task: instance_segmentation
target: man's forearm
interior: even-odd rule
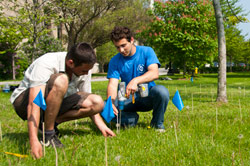
[[[40,111],[41,110],[37,109],[34,110],[32,105],[29,105],[27,108],[27,113],[28,129],[29,133],[30,145],[33,141],[37,141],[38,139],[37,135],[38,131],[40,116]]]
[[[116,99],[117,95],[117,87],[115,88],[111,86],[108,86],[107,95],[107,99],[110,95],[112,100],[112,101]]]
[[[95,124],[98,128],[98,129],[102,129],[101,128],[103,125],[107,126],[106,125],[101,117],[99,113],[91,116],[90,117],[91,119]]]
[[[135,78],[137,83],[137,84],[141,84],[142,83],[154,81],[154,80],[159,78],[159,73],[155,71],[149,71],[145,73],[145,74]]]

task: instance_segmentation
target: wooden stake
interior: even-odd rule
[[[119,133],[119,118],[118,120],[119,112],[117,116],[117,121],[116,125],[117,129],[117,133]]]
[[[78,124],[77,125],[77,120],[75,120],[75,128],[77,128]]]
[[[0,123],[0,141],[2,141],[2,132],[1,125],[1,121]]]
[[[43,147],[44,157],[45,155],[45,123],[43,121],[42,125],[43,125],[42,129],[43,127]]]
[[[192,94],[192,113],[193,111],[193,92]]]
[[[58,166],[58,156],[56,148],[53,140],[52,139],[52,144],[55,151],[56,157],[56,162],[55,160],[56,166]]]
[[[201,92],[201,83],[200,85],[200,94]]]
[[[120,133],[121,123],[121,117],[122,111],[120,110],[119,123],[119,131]]]
[[[239,87],[239,94],[241,98],[241,87]]]
[[[178,147],[178,141],[176,128],[175,121],[173,122],[174,124],[175,134],[177,145]]]
[[[217,108],[216,106],[216,132],[218,129],[218,119],[217,116],[218,118],[218,113]]]
[[[213,94],[211,90],[212,101],[213,103]]]
[[[200,85],[200,103],[201,101],[201,83]]]
[[[242,121],[242,119],[241,106],[240,100],[239,98],[239,104],[240,114],[240,118]]]
[[[244,98],[245,96],[245,85],[244,87]]]
[[[232,156],[232,166],[234,166],[234,160],[235,156],[233,151]]]
[[[105,136],[105,165],[108,166],[108,161],[107,148],[107,138]]]
[[[187,96],[187,89],[185,84],[185,92]]]

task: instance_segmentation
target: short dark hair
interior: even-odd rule
[[[112,31],[110,36],[111,40],[117,42],[122,39],[125,38],[130,42],[131,41],[131,37],[133,37],[133,33],[132,32],[129,28],[121,26],[116,26]]]
[[[71,47],[67,54],[66,59],[72,59],[76,67],[81,65],[84,64],[92,64],[96,63],[96,56],[95,52],[92,47],[87,43],[84,42],[76,44],[75,45]]]

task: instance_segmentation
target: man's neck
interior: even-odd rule
[[[136,52],[136,47],[133,43],[131,51],[130,56],[133,56]]]
[[[68,66],[67,68],[67,64],[65,68],[65,73],[66,73],[69,79],[70,82],[72,77],[72,72],[69,68]]]

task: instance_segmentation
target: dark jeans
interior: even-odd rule
[[[157,85],[153,87],[152,87],[149,92],[149,96],[145,97],[140,97],[138,93],[135,94],[135,102],[133,105],[132,100],[132,96],[130,96],[130,98],[125,101],[124,106],[124,110],[122,110],[121,117],[121,125],[130,126],[135,126],[137,123],[139,116],[136,112],[145,112],[149,111],[153,109],[153,117],[151,121],[151,127],[162,129],[164,129],[164,116],[169,100],[169,94],[168,89],[161,85]],[[118,109],[118,100],[117,101],[116,99],[115,104]],[[116,122],[116,117],[111,121]]]

